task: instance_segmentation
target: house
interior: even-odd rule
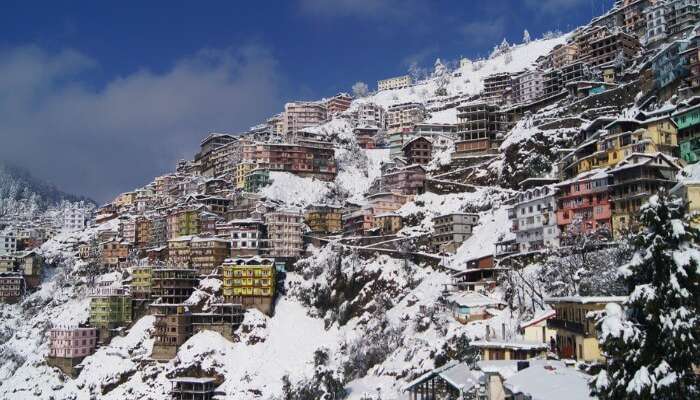
[[[43,263],[43,259],[34,251],[26,251],[17,253],[15,259],[17,260],[20,271],[21,270],[28,288],[37,288],[41,283],[41,278]]]
[[[304,221],[313,233],[318,234],[332,234],[342,232],[342,215],[340,206],[324,205],[311,205],[306,210],[304,216]]]
[[[239,139],[233,135],[224,133],[209,133],[200,143],[200,151],[195,155],[194,160],[199,167],[198,169],[202,176],[214,176],[214,168],[215,164],[214,155],[216,150],[232,142],[235,142]]]
[[[546,357],[547,345],[541,342],[536,342],[499,339],[488,339],[486,340],[471,341],[471,345],[479,349],[481,356],[481,360],[487,361],[498,360],[527,360],[540,357]]]
[[[356,138],[358,145],[363,149],[372,149],[376,148],[377,143],[377,139],[379,128],[372,126],[365,126],[361,127],[353,128],[353,132]]]
[[[382,175],[380,181],[380,185],[384,191],[388,191],[399,194],[412,196],[424,193],[425,189],[426,171],[424,167],[420,165],[411,165],[409,166],[392,168]]]
[[[191,268],[197,270],[200,275],[204,276],[212,274],[217,272],[218,267],[222,264],[224,260],[230,256],[231,244],[229,240],[216,237],[194,237],[191,242],[191,251],[190,249]]]
[[[49,354],[46,361],[48,365],[58,368],[64,373],[76,377],[78,372],[77,365],[87,356],[93,354],[97,346],[98,334],[98,329],[91,327],[54,327],[49,332],[49,336],[50,342],[49,349]]]
[[[226,302],[241,304],[247,308],[255,308],[268,315],[272,314],[276,289],[276,267],[273,259],[267,258],[251,257],[253,258],[239,258],[226,260],[222,265],[223,273],[223,295]]]
[[[530,319],[521,323],[519,327],[519,333],[523,336],[524,340],[532,342],[540,342],[549,345],[556,337],[556,331],[547,326],[547,321],[554,318],[556,314],[555,310],[549,309],[537,313]]]
[[[619,304],[625,301],[627,297],[603,296],[596,297],[575,296],[553,297],[544,300],[555,310],[555,317],[547,319],[547,328],[556,331],[556,348],[558,355],[562,358],[571,358],[579,361],[590,362],[597,362],[603,360],[598,344],[595,323],[592,313],[598,311],[603,310],[608,303],[615,303]]]
[[[409,196],[403,195],[397,193],[380,191],[376,193],[370,194],[365,197],[368,202],[366,208],[370,208],[375,215],[394,212],[399,209],[409,201]]]
[[[413,83],[411,76],[407,75],[392,77],[377,81],[377,86],[379,91],[405,88],[411,86]]]
[[[181,268],[155,268],[152,270],[151,285],[151,297],[155,300],[159,298],[161,303],[166,304],[180,304],[185,302],[192,294],[199,281],[198,270]]]
[[[503,309],[506,304],[499,300],[493,299],[479,293],[473,292],[461,292],[450,295],[447,299],[449,305],[453,316],[456,320],[464,324],[472,321],[490,318],[487,312],[487,308],[499,309]]]
[[[170,395],[172,400],[213,400],[215,393],[216,381],[214,378],[184,377],[180,377],[176,378],[170,379],[171,385]]]
[[[270,257],[279,258],[296,258],[300,256],[303,250],[303,218],[301,212],[280,210],[279,211],[269,212],[264,215],[265,223],[267,227],[267,240]]]
[[[408,400],[415,400],[458,399],[477,399],[482,391],[483,372],[474,370],[465,362],[452,361],[444,365],[422,375],[410,382],[403,388],[402,392],[408,392]]]
[[[428,165],[432,159],[432,153],[433,147],[431,139],[421,136],[420,136],[406,142],[402,147],[403,154],[409,165],[413,164]]]
[[[697,228],[700,227],[700,181],[684,181],[676,184],[670,191],[670,193],[681,198],[688,207],[688,212],[691,216],[691,225]],[[0,256],[0,263],[2,262]]]
[[[471,236],[473,229],[479,222],[479,215],[471,213],[452,213],[433,218],[434,231],[431,237],[431,244],[437,251],[455,253],[457,249],[463,242]]]
[[[462,290],[473,291],[480,291],[491,290],[496,287],[497,279],[501,274],[508,270],[507,269],[493,266],[493,255],[486,255],[479,257],[473,258],[466,263],[467,268],[463,270],[456,272],[452,275],[452,283]]]
[[[608,172],[612,177],[613,182],[610,186],[612,203],[612,222],[613,236],[617,237],[628,230],[635,230],[639,227],[636,215],[640,208],[652,195],[657,193],[662,188],[669,189],[675,185],[675,177],[680,168],[671,158],[661,153],[653,154],[643,154],[633,153]]]
[[[560,191],[557,200],[557,224],[563,238],[599,232],[611,232],[611,205],[609,193],[609,183],[612,177],[602,169],[595,169],[584,173],[574,178],[555,185]]]
[[[380,235],[392,235],[396,233],[402,229],[403,225],[403,221],[402,217],[398,214],[391,212],[386,213],[381,213],[374,216],[374,227],[378,230]]]
[[[511,229],[516,235],[516,240],[522,252],[538,251],[548,247],[559,247],[559,231],[557,227],[556,208],[556,198],[557,188],[553,186],[543,186],[526,190],[516,197],[516,204],[508,212],[508,217],[514,221]]]
[[[367,235],[375,228],[374,219],[374,215],[372,209],[366,208],[362,208],[343,214],[342,218],[343,222],[343,234],[346,236],[363,236]]]
[[[102,252],[101,256],[104,264],[110,266],[117,266],[121,263],[125,263],[129,255],[132,246],[128,243],[114,239],[109,241],[102,244]]]

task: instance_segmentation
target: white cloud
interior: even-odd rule
[[[37,175],[50,181],[66,191],[89,195],[103,202],[117,193],[145,183],[158,173],[171,170],[178,159],[192,157],[200,140],[210,131],[240,132],[276,111],[280,106],[280,80],[275,59],[263,47],[249,46],[234,50],[204,50],[193,56],[179,61],[164,73],[155,73],[145,69],[113,80],[98,88],[89,85],[86,78],[99,63],[87,56],[73,50],[65,50],[56,54],[28,45],[0,52],[0,158],[25,166]]]

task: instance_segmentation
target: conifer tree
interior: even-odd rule
[[[641,211],[641,221],[646,228],[632,239],[636,252],[630,263],[619,268],[630,292],[624,311],[620,306],[609,304],[598,322],[599,337],[603,354],[606,360],[604,366],[592,383],[592,393],[602,399],[682,399],[699,398],[698,382],[693,372],[693,365],[700,361],[698,305],[700,294],[698,288],[698,266],[700,261],[699,232],[689,225],[685,207],[679,199],[672,199],[663,193],[652,197]]]

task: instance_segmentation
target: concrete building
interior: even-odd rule
[[[434,231],[431,237],[431,244],[436,250],[444,252],[455,253],[458,247],[467,239],[471,236],[473,227],[477,225],[479,221],[479,214],[465,213],[452,213],[433,218]]]
[[[398,89],[409,87],[413,84],[412,78],[408,75],[404,75],[402,76],[394,77],[381,80],[377,81],[377,86],[379,91],[385,90]]]
[[[380,235],[392,235],[396,233],[402,229],[403,225],[403,218],[399,214],[392,212],[382,213],[374,215],[374,227]]]
[[[565,44],[560,44],[554,47],[551,52],[551,58],[552,68],[558,69],[573,62],[577,59],[578,53],[578,46],[574,43],[569,43]]]
[[[176,356],[178,348],[192,336],[192,325],[190,319],[190,311],[186,305],[177,303],[179,304],[150,304],[151,312],[155,317],[153,338],[155,339],[152,349],[151,358],[158,361],[168,361],[172,359]]]
[[[231,251],[230,256],[235,258],[240,257],[259,256],[264,248],[265,227],[263,221],[258,219],[249,218],[230,221],[231,228],[230,233]]]
[[[25,287],[24,279],[21,274],[13,272],[0,272],[0,303],[15,303],[19,301],[24,293]]]
[[[151,296],[154,300],[160,298],[162,304],[180,304],[185,302],[191,295],[198,284],[199,280],[197,271],[193,269],[177,268],[154,268],[152,271],[152,277]]]
[[[396,167],[386,171],[380,179],[380,185],[383,191],[387,191],[404,195],[413,196],[424,193],[425,189],[426,171],[424,167],[420,165],[412,165],[404,167]]]
[[[511,73],[495,73],[484,78],[484,88],[481,98],[487,103],[493,105],[499,105],[508,103],[509,101],[507,94],[512,88]]]
[[[120,288],[108,287],[100,287],[95,290],[91,294],[89,322],[91,326],[99,329],[99,334],[100,340],[105,341],[112,337],[114,333],[114,329],[125,326],[130,325],[132,321],[132,300],[130,296],[126,294],[124,290]]]
[[[677,128],[679,151],[680,158],[689,163],[696,163],[700,158],[700,103],[692,106],[681,108],[671,116]],[[2,240],[0,236],[0,242]]]
[[[306,128],[320,125],[328,120],[328,113],[325,105],[318,102],[303,102],[291,102],[285,104],[285,110],[283,114],[283,127],[284,133],[289,139],[300,131]]]
[[[312,205],[307,208],[304,215],[304,221],[313,233],[318,234],[333,234],[342,232],[342,214],[340,206],[320,205]]]
[[[169,264],[180,267],[191,267],[191,244],[193,237],[189,235],[187,236],[182,236],[168,240],[168,260]]]
[[[574,39],[580,51],[579,60],[588,64],[593,67],[610,63],[618,59],[628,62],[636,56],[639,50],[640,46],[638,39],[634,36],[619,29],[610,30],[606,28],[598,26],[592,26],[579,33]]]
[[[555,310],[555,317],[547,320],[547,328],[556,331],[556,351],[561,358],[572,359],[584,362],[599,362],[604,360],[599,348],[594,318],[589,313],[603,310],[609,302],[619,304],[625,301],[626,297],[588,297],[572,296],[570,297],[555,297],[544,300]]]
[[[172,400],[210,400],[214,399],[216,384],[216,380],[213,378],[187,377],[179,377],[177,378],[170,379],[171,385],[170,395]]]
[[[8,255],[12,254],[17,251],[17,238],[15,232],[10,230],[5,231],[0,233],[0,255]]]
[[[413,164],[425,165],[429,164],[432,159],[433,146],[432,139],[420,136],[407,141],[402,147],[402,151],[404,156],[409,166]]]
[[[269,256],[275,258],[296,258],[300,256],[303,250],[303,217],[301,213],[290,211],[277,211],[266,213],[264,217],[267,228],[267,240]]]
[[[597,169],[585,172],[573,179],[565,181],[555,185],[560,191],[557,200],[557,224],[561,233],[562,239],[569,237],[594,233],[611,234],[611,206],[608,189],[611,178],[604,170]]]
[[[85,228],[87,219],[87,214],[86,210],[77,206],[69,206],[63,209],[63,219],[62,230],[67,232],[71,232],[83,230]]]
[[[131,289],[130,293],[133,299],[149,299],[151,295],[153,268],[152,266],[135,266],[131,268],[131,281],[130,285]]]
[[[367,208],[364,208],[343,214],[342,218],[343,224],[343,234],[347,236],[364,236],[369,234],[369,232],[373,231],[375,227],[374,220],[374,215],[371,209]]]
[[[255,308],[271,316],[274,304],[274,297],[276,293],[276,269],[273,259],[267,258],[251,257],[253,258],[239,258],[226,260],[223,265],[223,295],[226,302],[241,304],[248,308]]]
[[[386,128],[386,110],[378,104],[366,102],[362,102],[357,107],[355,111],[352,115],[353,124],[357,127],[376,127],[382,130]]]
[[[72,376],[76,376],[78,372],[75,367],[87,356],[93,354],[96,348],[98,339],[98,329],[89,327],[57,327],[49,330],[50,348],[49,354],[46,361],[48,365],[58,368],[64,373]]]
[[[387,131],[389,135],[390,147],[390,156],[396,156],[401,154],[401,149],[404,143],[410,139],[416,125],[424,120],[426,116],[426,110],[422,103],[413,103],[409,102],[390,106],[387,112]]]
[[[257,143],[244,146],[244,162],[255,163],[258,169],[263,169],[271,171],[286,171],[304,177],[313,177],[330,182],[335,178],[337,171],[333,146],[320,142],[305,141],[305,144],[276,143]]]
[[[248,161],[245,161],[238,163],[235,169],[234,182],[235,188],[240,189],[245,189],[245,179],[248,174],[256,168],[257,164],[253,162]]]
[[[357,140],[359,146],[364,149],[372,149],[376,148],[379,129],[375,127],[358,127],[353,129],[353,132]]]
[[[552,186],[544,186],[526,190],[517,196],[517,203],[508,212],[508,216],[513,222],[512,230],[516,235],[516,240],[521,252],[537,251],[550,247],[559,247],[559,231],[557,226],[556,207],[556,188]]]
[[[238,140],[234,135],[222,133],[209,133],[200,143],[200,150],[196,155],[195,153],[194,161],[198,166],[198,170],[202,176],[210,177],[215,176],[215,165],[216,159],[221,157],[221,153],[214,155],[217,150],[223,146]]]
[[[513,103],[530,103],[540,98],[544,92],[544,75],[540,70],[536,69],[532,70],[527,70],[513,77],[512,88],[513,86]]]
[[[459,140],[455,144],[455,148],[456,156],[478,155],[495,153],[500,145],[506,132],[513,126],[508,121],[506,115],[499,111],[498,107],[483,101],[475,101],[460,105],[457,109],[458,113],[457,135],[459,136]]]

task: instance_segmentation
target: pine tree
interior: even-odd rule
[[[679,199],[671,199],[664,193],[651,198],[641,211],[641,220],[646,229],[632,238],[636,252],[630,263],[621,267],[620,272],[631,293],[625,304],[626,310],[612,304],[607,307],[598,323],[602,351],[606,359],[603,369],[592,383],[592,393],[603,399],[681,399],[699,398],[700,393],[692,366],[700,360],[698,305],[700,294],[698,288],[698,267],[700,260],[699,232],[689,225],[685,207]]]

